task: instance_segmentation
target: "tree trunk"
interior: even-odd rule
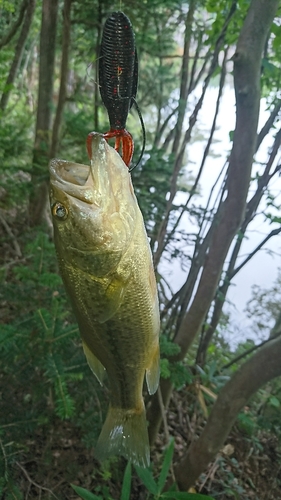
[[[36,0],[29,0],[26,10],[25,16],[21,31],[16,45],[15,52],[12,64],[9,72],[1,99],[0,104],[0,108],[3,112],[6,109],[8,102],[12,86],[15,80],[22,56],[25,45],[30,29],[32,21],[35,8]]]
[[[184,359],[186,354],[202,325],[214,297],[221,274],[224,262],[233,239],[241,224],[245,209],[250,180],[252,163],[256,145],[260,98],[260,71],[262,54],[267,34],[279,4],[278,0],[252,0],[238,40],[236,51],[233,57],[234,65],[234,82],[236,101],[236,124],[234,135],[233,146],[229,162],[228,176],[225,191],[226,198],[221,204],[213,223],[212,238],[205,259],[202,272],[192,304],[183,318],[174,340],[181,348],[180,354],[172,359],[176,361]],[[154,396],[149,414],[150,418],[150,437],[156,436],[162,421],[158,398]],[[165,380],[165,387],[162,387],[162,396],[164,404],[168,404],[173,384]]]
[[[97,31],[96,42],[95,53],[98,55],[100,52],[101,37],[102,29],[101,30],[102,24],[102,0],[99,0],[97,8]],[[99,89],[98,83],[94,87],[94,130],[99,130],[99,115],[98,113],[100,104]],[[99,80],[98,73],[99,75],[99,58],[97,57],[94,64],[95,68],[95,81],[98,82]]]
[[[40,41],[39,87],[35,139],[32,170],[32,192],[30,197],[29,212],[29,219],[31,227],[38,224],[42,219],[47,202],[48,190],[46,181],[47,175],[47,167],[49,158],[51,119],[51,114],[53,90],[53,82],[55,55],[56,33],[58,4],[58,0],[43,0],[42,11],[42,19]]]
[[[223,445],[236,419],[239,412],[246,404],[250,397],[266,383],[276,377],[281,376],[281,337],[269,342],[263,347],[237,371],[227,384],[222,389],[213,407],[205,427],[199,439],[191,444],[186,454],[174,469],[175,476],[180,490],[187,491],[195,482],[199,476],[219,451]]]
[[[59,94],[57,109],[53,127],[52,136],[52,140],[50,152],[50,156],[51,158],[55,157],[58,149],[59,134],[63,110],[66,98],[67,89],[68,69],[69,52],[71,32],[70,33],[71,13],[71,6],[72,0],[64,0],[63,17],[63,37],[62,48],[61,71],[61,76]]]

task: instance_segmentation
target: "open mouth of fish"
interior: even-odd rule
[[[89,204],[94,203],[93,190],[93,183],[91,167],[85,165],[58,159],[53,159],[50,163],[49,170],[50,168],[51,186],[54,188],[63,191],[64,193]]]
[[[86,203],[90,204],[94,203],[99,205],[97,198],[98,193],[106,193],[108,186],[107,158],[109,147],[104,138],[99,134],[94,134],[92,141],[92,155],[91,166],[58,159],[51,159],[49,167],[52,188],[57,188],[66,194]]]

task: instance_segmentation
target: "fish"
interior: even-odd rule
[[[54,232],[54,240],[60,272],[77,320],[84,350],[89,366],[102,385],[107,374],[109,390],[109,410],[95,448],[95,457],[102,461],[113,455],[121,455],[140,467],[148,467],[150,462],[150,452],[145,409],[143,397],[143,385],[145,377],[149,394],[155,394],[159,383],[159,332],[160,324],[157,288],[150,247],[142,216],[134,191],[129,171],[119,154],[109,145],[101,134],[95,133],[92,137],[92,155],[90,166],[58,159],[50,160],[50,201]]]

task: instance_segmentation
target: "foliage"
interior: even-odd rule
[[[253,327],[258,335],[265,335],[268,331],[269,324],[273,327],[281,313],[280,301],[281,297],[281,273],[279,268],[278,275],[273,286],[269,289],[265,289],[260,286],[254,285],[252,289],[252,296],[246,306],[247,316],[253,318]]]
[[[91,447],[98,434],[99,416],[92,411],[92,396],[87,396],[89,389],[96,384],[98,393],[99,387],[88,367],[83,353],[76,323],[68,307],[61,279],[58,274],[54,246],[44,232],[36,231],[35,238],[32,234],[27,235],[23,262],[8,269],[2,266],[2,296],[9,305],[4,323],[1,328],[0,348],[1,364],[1,378],[5,377],[5,386],[2,390],[0,432],[2,428],[3,447],[8,465],[14,454],[21,454],[23,449],[27,452],[29,447],[24,444],[30,434],[38,429],[49,429],[56,415],[61,419],[69,419],[76,422],[77,428],[83,428],[85,442]]]
[[[50,268],[46,259],[53,247],[45,233],[39,233],[34,240],[26,245],[25,250],[27,257],[25,265],[14,266],[10,283],[5,286],[5,295],[8,300],[14,295],[14,306],[20,311],[14,323],[10,323],[4,326],[2,331],[1,350],[3,357],[6,375],[17,381],[20,373],[28,386],[32,387],[32,393],[27,393],[26,398],[31,404],[32,410],[36,408],[38,398],[43,386],[47,392],[51,390],[50,396],[54,403],[56,413],[62,418],[70,418],[74,412],[74,402],[68,391],[70,381],[82,379],[83,375],[80,368],[69,369],[69,367],[78,365],[79,356],[74,353],[70,356],[71,345],[64,342],[68,337],[74,340],[77,335],[77,328],[68,319],[69,313],[65,311],[66,300],[62,288],[61,279],[55,271],[55,262],[53,253],[53,261]],[[32,375],[33,370],[37,374],[38,386],[34,384],[28,384],[28,380]],[[28,364],[26,364],[25,353],[30,350],[30,343],[32,347]]]
[[[164,491],[164,487],[166,483],[169,472],[172,465],[174,446],[174,441],[172,440],[166,449],[163,458],[162,468],[159,475],[158,481],[155,481],[150,470],[135,466],[137,474],[144,485],[150,494],[146,498],[174,500],[215,500],[211,497],[195,493],[185,493],[177,491],[173,485],[168,491]],[[128,463],[125,470],[120,500],[129,500],[130,496],[132,474],[130,461]],[[77,494],[84,500],[102,500],[102,497],[89,492],[83,488],[72,485],[72,487]]]

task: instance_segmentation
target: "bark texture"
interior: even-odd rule
[[[183,359],[200,329],[208,311],[216,291],[226,256],[235,235],[239,229],[244,216],[254,154],[256,146],[260,99],[260,73],[262,53],[268,32],[277,10],[279,2],[278,0],[252,0],[240,34],[233,59],[234,65],[234,82],[236,101],[236,124],[234,133],[233,146],[229,162],[228,174],[224,196],[212,225],[210,243],[206,253],[201,275],[195,295],[189,309],[184,315],[174,340],[181,348],[180,354],[174,358],[175,361]],[[153,398],[149,414],[151,443],[155,439],[162,421],[161,413],[157,398]],[[162,394],[164,405],[167,406],[172,389],[172,384],[165,380],[161,385]]]
[[[54,65],[55,59],[56,31],[58,4],[58,0],[43,0],[42,9],[42,20],[40,38],[39,86],[38,95],[37,116],[33,159],[32,174],[32,184],[33,190],[30,198],[29,211],[29,217],[30,225],[33,226],[37,224],[41,221],[47,201],[48,191],[46,182],[50,143],[51,129],[53,86]]]
[[[50,158],[55,157],[57,152],[59,137],[62,115],[67,93],[68,66],[69,56],[70,42],[71,32],[70,28],[71,18],[71,6],[72,0],[64,0],[63,17],[63,40],[62,44],[61,75],[59,94],[58,102],[57,107],[56,114],[53,127],[52,136],[52,140],[50,152]]]

